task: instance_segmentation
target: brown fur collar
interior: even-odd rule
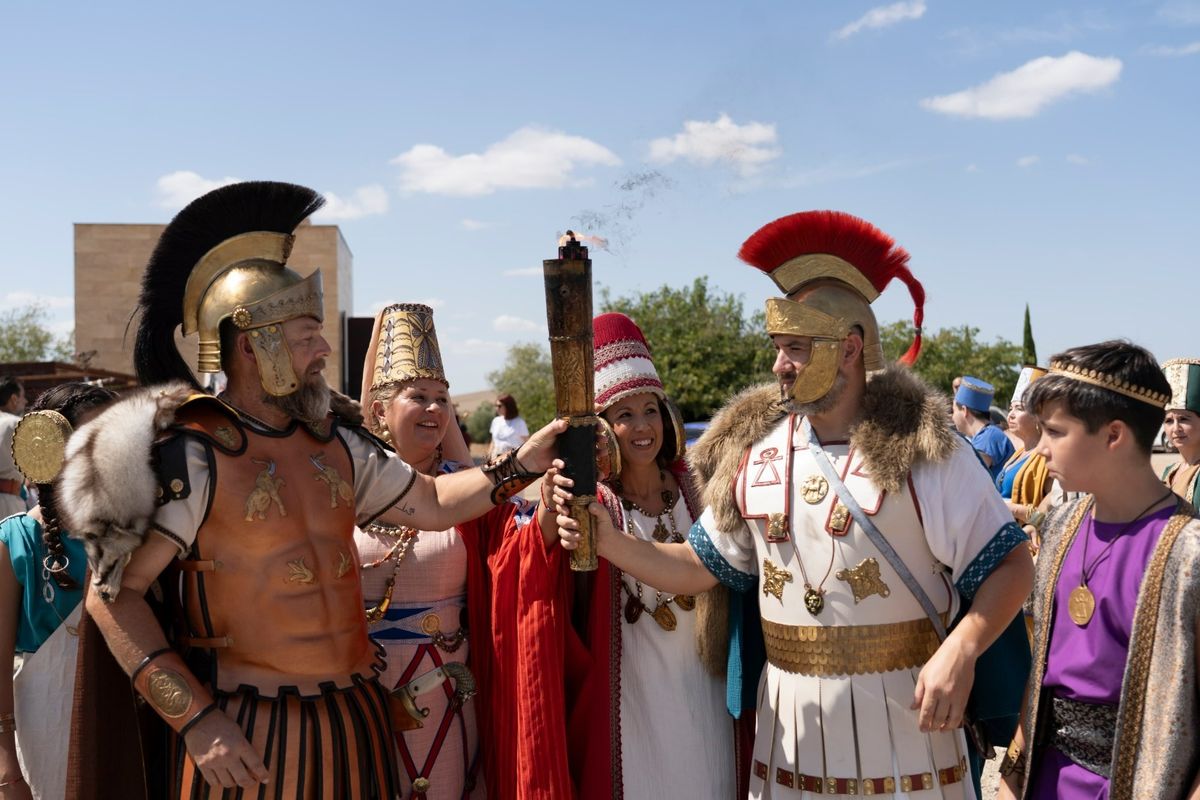
[[[955,445],[955,435],[948,416],[949,402],[945,396],[933,390],[906,368],[894,366],[868,379],[859,420],[851,427],[851,443],[861,452],[875,484],[888,491],[899,491],[913,465],[923,460],[938,461],[948,458]],[[688,452],[688,461],[704,506],[711,508],[721,529],[732,532],[744,529],[745,524],[736,505],[732,488],[743,455],[748,447],[765,437],[787,414],[776,383],[753,386],[736,395],[713,419],[709,429]],[[724,675],[729,646],[727,589],[719,585],[709,593],[708,602],[697,606],[697,650],[702,661],[712,674]]]

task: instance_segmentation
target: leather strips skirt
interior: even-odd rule
[[[269,782],[251,791],[208,786],[178,736],[172,736],[171,769],[172,798],[204,800],[211,798],[277,798],[284,800],[391,800],[397,795],[396,763],[387,695],[376,679],[356,676],[351,687],[322,686],[321,694],[303,697],[294,689],[282,689],[277,697],[261,697],[253,687],[243,686],[233,693],[216,692],[216,702],[221,709],[237,722],[270,771]]]

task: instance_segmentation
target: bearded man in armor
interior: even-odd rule
[[[519,450],[484,467],[433,478],[419,473],[364,429],[356,405],[328,389],[321,372],[332,349],[322,335],[323,303],[320,272],[304,278],[286,267],[297,226],[324,203],[314,191],[292,184],[257,182],[225,186],[192,202],[167,226],[146,268],[134,358],[142,384],[153,387],[116,405],[73,437],[64,476],[64,504],[71,532],[85,539],[92,579],[85,607],[135,691],[168,727],[164,784],[132,774],[120,788],[97,740],[130,731],[110,731],[111,719],[92,725],[77,706],[72,797],[208,797],[232,788],[288,798],[395,798],[398,790],[393,742],[393,699],[381,688],[382,652],[368,637],[353,530],[376,519],[436,531],[475,518],[529,483],[550,465],[555,435],[566,425],[552,422]],[[198,373],[225,372],[229,387],[217,397],[203,393],[174,343],[179,327],[184,336],[199,335]],[[85,688],[83,707],[102,702],[101,690]],[[148,765],[155,750],[143,728],[141,743]],[[148,598],[157,597],[167,613],[156,617]]]
[[[924,291],[907,268],[908,254],[874,226],[849,214],[823,211],[795,214],[767,225],[742,245],[741,257],[770,276],[785,296],[766,301],[767,328],[776,349],[775,383],[748,389],[724,407],[688,458],[703,482],[704,509],[684,544],[657,544],[615,532],[607,515],[596,505],[598,554],[631,575],[670,593],[698,594],[720,583],[757,597],[766,661],[758,683],[758,708],[749,793],[753,799],[872,795],[920,798],[973,797],[963,722],[978,657],[1015,620],[1033,581],[1026,534],[1017,528],[971,447],[950,428],[948,399],[928,388],[906,368],[918,355]],[[917,338],[900,365],[886,365],[871,303],[893,277],[907,284],[917,306]],[[580,539],[573,519],[559,515],[560,538],[569,549]],[[730,676],[755,676],[758,667],[734,662],[740,648],[730,647]],[[570,500],[569,490],[557,489],[560,505]],[[947,637],[944,629],[970,604]]]

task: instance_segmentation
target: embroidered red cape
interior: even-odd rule
[[[620,670],[621,646],[619,572],[603,559],[593,574],[569,571],[566,552],[556,545],[546,548],[536,516],[522,525],[517,504],[507,503],[459,529],[468,549],[468,607],[471,646],[470,665],[480,687],[475,706],[480,732],[480,752],[489,800],[597,800],[622,796],[620,761]],[[736,738],[739,754],[748,754],[753,718],[742,721]],[[682,462],[672,469],[682,486],[688,479]],[[746,782],[739,768],[741,796],[745,796]]]

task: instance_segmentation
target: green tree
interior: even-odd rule
[[[601,294],[600,310],[621,312],[632,318],[642,329],[667,392],[687,420],[707,419],[736,392],[750,384],[769,379],[774,354],[764,330],[765,323],[761,312],[746,318],[741,297],[710,291],[706,277],[698,277],[686,288],[673,288],[665,285],[654,291],[612,299],[606,289]]]
[[[517,402],[520,413],[532,433],[552,420],[556,413],[553,389],[553,376],[550,355],[545,347],[531,343],[518,343],[509,349],[504,366],[486,376],[497,393],[510,393]]]
[[[38,361],[49,360],[70,361],[74,357],[73,335],[57,336],[47,326],[48,313],[43,305],[34,304],[22,309],[13,309],[0,314],[0,362]]]
[[[466,417],[466,426],[473,442],[480,444],[490,444],[490,424],[495,415],[495,411],[491,402],[484,401]]]
[[[944,328],[923,337],[921,353],[913,369],[935,388],[950,393],[954,377],[969,375],[983,379],[995,386],[995,404],[1005,408],[1017,381],[1022,348],[1014,343],[999,337],[991,344],[978,339],[979,329],[964,325],[959,327]],[[907,350],[915,332],[910,321],[898,321],[883,326],[880,331],[885,357],[890,360],[898,359]]]
[[[1035,343],[1032,330],[1029,306],[1027,302],[1025,308],[1023,338],[1023,365],[1036,366],[1038,361]]]

